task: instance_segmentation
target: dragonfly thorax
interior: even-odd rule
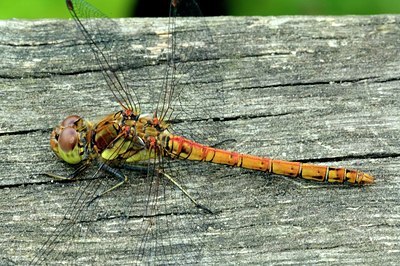
[[[94,126],[93,141],[93,147],[97,154],[100,154],[103,160],[121,162],[133,162],[142,161],[154,157],[154,145],[157,145],[159,135],[166,131],[168,126],[166,123],[162,122],[150,115],[146,114],[139,115],[132,112],[128,112],[125,110],[112,114],[106,117]]]
[[[146,141],[149,137],[153,137],[156,138],[167,129],[169,125],[168,124],[149,114],[143,114],[141,115],[140,115],[138,120],[136,124],[136,131],[139,136],[146,142]]]
[[[53,130],[50,140],[52,150],[61,159],[71,164],[77,164],[85,160],[90,160],[98,157],[103,160],[107,161],[122,162],[133,162],[142,161],[149,158],[153,158],[155,154],[160,152],[160,144],[165,137],[170,134],[167,129],[168,124],[151,115],[146,114],[138,115],[123,111],[119,111],[105,117],[97,123],[91,123],[76,115],[69,116],[65,119]]]

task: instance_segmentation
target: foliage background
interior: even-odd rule
[[[376,14],[388,13],[393,14],[400,13],[400,1],[396,0],[224,0],[197,0],[201,6],[207,2],[211,6],[212,12],[208,12],[202,7],[203,13],[215,15],[259,15],[263,16],[268,15],[317,15]],[[21,18],[27,18],[31,19],[40,18],[70,18],[69,14],[65,6],[64,0],[0,0],[0,19]],[[137,14],[135,10],[140,0],[86,0],[111,17],[131,17]],[[166,2],[169,0],[141,0],[147,3],[152,9],[162,2]]]

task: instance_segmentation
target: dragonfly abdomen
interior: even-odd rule
[[[292,177],[299,177],[305,179],[322,182],[342,183],[346,182],[360,184],[373,183],[374,178],[370,175],[357,170],[304,163],[279,160],[266,157],[262,157],[224,150],[215,148],[200,144],[182,137],[169,135],[166,139],[164,144],[167,150],[167,154],[174,158],[184,159],[198,161],[203,161],[255,170]]]

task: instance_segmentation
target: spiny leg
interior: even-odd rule
[[[76,180],[76,177],[84,171],[90,164],[90,162],[88,161],[86,161],[80,165],[75,171],[66,177],[58,175],[52,173],[48,173],[48,172],[42,174],[51,177],[55,179],[67,181],[72,181]]]
[[[161,171],[157,171],[164,176],[171,182],[189,198],[196,207],[201,209],[205,211],[210,214],[214,214],[210,209],[205,206],[204,206],[200,204],[192,197],[190,195],[182,186],[169,175]]]
[[[124,184],[124,183],[128,181],[128,177],[122,173],[122,172],[117,169],[110,166],[105,162],[101,162],[99,167],[97,171],[103,170],[116,177],[119,179],[119,182],[110,188],[102,192],[94,197],[89,203],[89,204],[98,198],[102,196],[107,193],[108,193]],[[113,158],[114,156],[118,157],[121,152],[121,150],[124,146],[124,144],[128,142],[130,148],[135,147],[136,143],[132,141],[128,141],[125,137],[123,133],[120,133],[108,146],[108,148],[112,149],[112,151],[109,158]],[[131,170],[138,171],[145,171],[140,167],[131,166]],[[122,137],[124,137],[123,141],[117,146],[113,148],[113,145],[119,141]],[[136,139],[141,141],[143,142],[140,138],[136,136]],[[122,166],[126,168],[127,168],[127,166],[123,164]]]
[[[124,184],[124,183],[128,181],[128,177],[121,172],[117,169],[110,166],[104,163],[103,162],[99,168],[99,170],[103,170],[116,177],[119,179],[119,182],[110,188],[102,192],[89,201],[89,205],[90,204],[95,200],[103,196],[103,195],[112,191]]]
[[[119,178],[120,182],[103,192],[96,196],[95,198],[101,197],[103,195],[117,188],[122,185],[126,182],[128,181],[128,177],[124,175],[121,171],[106,164],[101,164],[100,169],[104,170],[109,173]],[[133,165],[123,164],[122,167],[123,168],[134,171],[142,173],[147,173],[148,171],[147,167]]]

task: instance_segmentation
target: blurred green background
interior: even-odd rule
[[[198,0],[202,10],[205,15],[303,15],[334,15],[357,14],[376,14],[389,13],[391,14],[400,13],[400,0],[224,0]],[[65,6],[64,0],[0,0],[0,19],[19,18],[68,18],[70,17]],[[151,16],[151,13],[138,13],[137,9],[139,0],[87,0],[93,5],[111,17],[129,17],[142,14],[145,16]],[[162,2],[168,2],[168,0],[142,0],[152,9]],[[208,2],[211,11],[209,12],[202,6]],[[158,12],[153,14],[158,17]]]

